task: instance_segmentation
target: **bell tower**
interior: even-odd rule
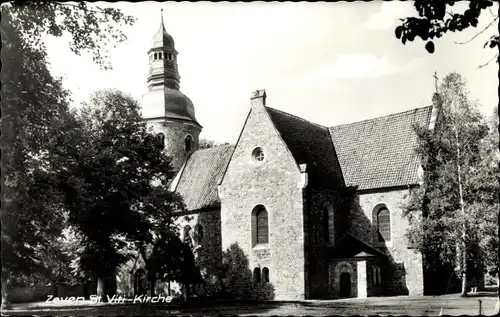
[[[175,49],[175,44],[172,36],[167,33],[163,21],[163,12],[161,12],[160,27],[153,37],[150,49],[147,53],[149,61],[149,70],[147,79],[148,91],[143,95],[141,103],[142,116],[154,130],[159,137],[164,140],[164,148],[167,154],[172,157],[172,166],[174,171],[178,172],[190,154],[199,148],[199,137],[202,127],[196,120],[194,106],[191,100],[179,90],[180,86],[180,78],[177,61],[178,53]]]

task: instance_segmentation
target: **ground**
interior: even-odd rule
[[[315,300],[288,302],[270,302],[250,304],[209,304],[202,307],[186,307],[182,308],[171,306],[169,310],[167,304],[158,305],[120,304],[95,304],[82,302],[65,307],[55,304],[44,303],[12,304],[11,309],[2,311],[2,315],[27,315],[77,316],[102,315],[106,316],[159,315],[171,314],[194,315],[256,315],[298,315],[320,316],[331,315],[385,315],[438,316],[442,309],[442,314],[454,316],[463,315],[479,315],[479,301],[482,305],[481,315],[492,315],[497,301],[496,292],[481,292],[462,299],[456,294],[441,296],[412,296],[374,297],[363,299],[329,300],[325,301]]]

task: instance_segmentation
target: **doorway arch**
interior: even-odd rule
[[[347,298],[351,297],[351,277],[349,273],[347,272],[343,272],[340,274],[339,285],[339,296],[342,298]]]
[[[148,284],[146,276],[146,273],[144,269],[138,269],[135,274],[134,277],[134,291],[135,295],[146,295],[148,290]]]

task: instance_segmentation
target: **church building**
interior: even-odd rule
[[[147,54],[149,60],[148,91],[142,98],[142,116],[164,141],[166,154],[171,155],[176,175],[171,189],[182,195],[191,219],[187,221],[181,214],[178,219],[183,241],[192,244],[207,292],[215,292],[222,287],[240,297],[283,300],[302,299],[362,297],[392,295],[423,295],[424,284],[422,254],[410,247],[405,237],[408,221],[403,215],[402,205],[409,196],[409,191],[419,184],[420,162],[414,150],[417,144],[415,124],[433,129],[441,106],[436,94],[431,105],[358,122],[329,127],[313,123],[275,108],[284,106],[267,104],[265,89],[249,93],[248,113],[236,143],[199,150],[199,137],[202,127],[195,117],[195,107],[190,99],[180,91],[180,77],[174,40],[166,31],[162,21]],[[131,292],[138,294],[148,255],[140,254],[130,267]],[[221,275],[221,268],[238,264],[237,274]]]

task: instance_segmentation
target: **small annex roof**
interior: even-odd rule
[[[179,193],[183,197],[187,210],[191,211],[220,206],[220,201],[218,195],[218,184],[228,164],[234,149],[234,145],[224,145],[196,151],[190,155],[182,171],[177,185],[175,191]]]
[[[366,243],[358,239],[351,234],[347,233],[336,247],[332,248],[330,253],[330,257],[340,259],[371,257],[387,258],[387,256],[383,253]]]

